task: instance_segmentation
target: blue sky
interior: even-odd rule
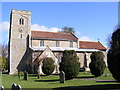
[[[52,31],[56,32],[60,30],[65,26],[72,27],[73,27],[76,32],[76,36],[81,40],[96,41],[99,39],[102,44],[106,46],[107,46],[107,38],[114,30],[118,24],[118,3],[116,2],[15,2],[3,2],[2,5],[2,21],[0,24],[3,26],[2,31],[2,40],[0,43],[7,42],[8,40],[8,28],[10,16],[11,9],[13,8],[17,10],[19,9],[22,10],[29,10],[32,12],[31,21],[31,26],[32,30]]]

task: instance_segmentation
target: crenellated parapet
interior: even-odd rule
[[[12,9],[12,11],[10,12],[15,13],[20,14],[18,13],[23,14],[30,14],[31,16],[31,11],[22,10],[18,10]]]

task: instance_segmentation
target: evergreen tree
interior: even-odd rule
[[[104,72],[106,66],[104,60],[104,54],[103,53],[99,51],[100,52],[95,52],[91,54],[91,61],[89,65],[91,73],[91,74],[97,76],[95,77],[101,76]]]
[[[110,48],[108,52],[107,59],[108,57],[107,64],[108,62],[108,67],[110,71],[111,72],[113,77],[118,81],[120,82],[120,28],[117,29],[117,30],[113,32],[110,43]]]
[[[80,63],[78,62],[78,58],[76,52],[73,50],[65,50],[63,53],[62,63],[61,61],[60,66],[60,71],[64,71],[65,73],[65,78],[68,79],[66,80],[71,79],[77,76],[79,72],[80,68]]]
[[[51,75],[53,72],[55,68],[54,62],[52,58],[46,58],[43,60],[43,64],[42,69],[43,73],[47,75]]]

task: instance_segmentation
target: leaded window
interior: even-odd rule
[[[40,46],[44,46],[44,41],[42,39],[40,42]]]

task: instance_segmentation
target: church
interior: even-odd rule
[[[90,56],[92,52],[101,51],[104,53],[105,57],[105,63],[106,61],[106,48],[98,41],[99,42],[83,41],[79,41],[79,39],[72,33],[67,33],[51,32],[39,31],[35,31],[31,30],[31,13],[32,12],[23,10],[24,11],[12,9],[11,11],[10,18],[9,40],[8,61],[9,59],[9,74],[14,74],[18,72],[19,71],[25,71],[25,70],[29,73],[35,73],[40,72],[38,73],[43,74],[42,69],[42,65],[43,59],[49,57],[53,59],[54,60],[54,64],[56,67],[54,71],[54,73],[59,73],[59,64],[61,61],[63,55],[63,51],[66,50],[75,50],[79,59],[80,64],[81,64],[80,68],[84,67],[89,70],[89,63],[91,62],[90,57]]]

